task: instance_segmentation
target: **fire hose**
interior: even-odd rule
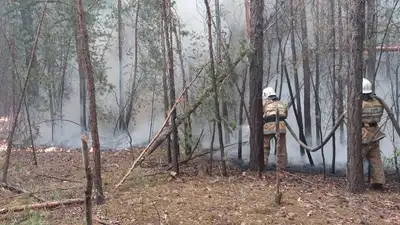
[[[328,135],[322,142],[319,146],[313,148],[308,146],[301,141],[297,136],[286,120],[284,120],[286,126],[289,131],[295,139],[302,147],[311,152],[315,152],[322,148],[330,139],[338,128],[342,122],[345,116],[345,111],[340,117],[338,121],[335,125],[332,130]]]
[[[314,148],[310,147],[303,143],[295,133],[286,120],[284,120],[286,126],[288,130],[297,142],[304,148],[311,152],[315,152],[322,148],[330,139],[343,121],[345,117],[346,112],[345,112],[339,117],[338,121],[335,125],[331,131],[327,136],[322,142],[321,144]],[[393,113],[390,108],[385,102],[383,99],[377,96],[373,96],[380,102],[387,113],[389,118],[391,121],[398,135],[400,136],[400,127],[397,120],[395,118]]]

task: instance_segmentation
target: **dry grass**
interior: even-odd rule
[[[244,173],[231,168],[229,178],[197,176],[196,161],[184,166],[181,176],[173,180],[168,173],[162,173],[160,162],[164,162],[163,157],[155,155],[145,161],[116,192],[111,192],[132,163],[132,154],[128,151],[102,153],[103,179],[107,199],[104,205],[96,206],[94,210],[98,217],[108,220],[118,221],[123,224],[265,224],[400,224],[400,203],[399,184],[389,184],[390,191],[386,193],[377,193],[369,191],[361,195],[348,194],[344,189],[344,180],[339,178],[328,178],[324,180],[321,175],[285,174],[282,179],[281,188],[283,195],[282,204],[278,206],[274,204],[275,184],[274,172],[267,172],[265,179],[260,180],[254,173]],[[83,197],[84,174],[80,152],[44,152],[38,154],[39,167],[33,166],[31,153],[23,151],[13,152],[9,178],[9,183],[30,191],[47,200],[58,200],[68,198]],[[74,207],[63,207],[50,211],[43,210],[34,212],[12,213],[0,216],[0,224],[85,224],[83,205]],[[25,195],[19,195],[0,189],[0,204],[2,208],[35,202],[35,200]],[[218,174],[218,168],[214,168],[214,174]],[[63,178],[63,181],[48,176]]]

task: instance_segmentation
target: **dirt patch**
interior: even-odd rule
[[[281,189],[283,193],[282,204],[278,206],[274,204],[275,182],[275,172],[267,172],[264,179],[258,179],[255,173],[245,172],[230,166],[229,178],[219,177],[218,162],[213,169],[213,177],[197,176],[199,159],[183,166],[181,176],[174,178],[165,170],[166,166],[165,158],[158,152],[145,160],[141,167],[135,169],[129,178],[117,191],[113,192],[113,188],[123,176],[132,163],[132,157],[140,153],[136,149],[133,156],[131,151],[106,152],[102,154],[104,188],[106,197],[106,204],[95,207],[94,212],[97,217],[110,221],[117,221],[121,224],[396,224],[400,224],[400,203],[399,184],[392,182],[387,184],[389,191],[385,193],[378,193],[370,191],[360,195],[353,195],[346,192],[344,179],[331,177],[324,179],[322,175],[310,175],[285,172],[282,178]],[[83,197],[85,180],[80,151],[62,152],[38,152],[38,167],[33,166],[31,153],[24,151],[13,152],[8,183],[27,190],[42,199],[55,201],[70,198]],[[84,224],[84,205],[78,205],[73,207],[60,207],[50,211],[44,210],[10,213],[0,216],[0,224]],[[0,202],[1,208],[38,202],[27,194],[16,194],[0,188]]]

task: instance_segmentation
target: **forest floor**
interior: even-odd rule
[[[244,172],[229,165],[229,178],[220,177],[218,164],[214,162],[213,178],[199,173],[196,164],[206,160],[200,158],[182,166],[180,177],[173,177],[161,163],[165,161],[159,150],[143,162],[141,167],[135,169],[126,182],[114,192],[114,188],[132,164],[132,157],[141,153],[138,149],[133,152],[129,151],[106,152],[102,153],[102,172],[106,202],[99,206],[94,206],[93,213],[96,219],[106,221],[110,224],[235,224],[394,224],[400,224],[400,183],[395,181],[388,175],[387,192],[379,193],[368,190],[363,194],[356,195],[346,192],[344,178],[328,177],[324,179],[323,175],[283,172],[281,187],[283,195],[281,205],[275,205],[275,172],[265,172],[265,179],[259,179],[256,173]],[[85,176],[82,166],[80,151],[57,151],[37,153],[38,167],[33,165],[31,152],[20,150],[12,153],[12,159],[8,177],[8,183],[32,194],[17,194],[0,187],[0,209],[39,202],[34,197],[47,201],[57,201],[74,198],[84,198]],[[0,215],[0,224],[42,225],[47,224],[85,224],[84,203],[51,209],[27,210],[20,212],[10,212]],[[4,159],[4,152],[0,152],[0,157]]]

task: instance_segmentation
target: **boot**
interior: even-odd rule
[[[384,191],[383,185],[382,184],[374,183],[372,184],[371,185],[371,189],[373,190],[380,191]]]

